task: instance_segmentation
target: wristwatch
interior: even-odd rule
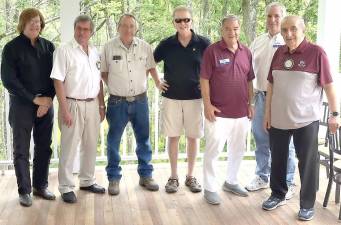
[[[340,116],[340,113],[338,112],[330,112],[330,116],[332,117],[336,117]]]

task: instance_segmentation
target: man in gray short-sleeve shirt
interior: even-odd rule
[[[305,27],[303,19],[297,16],[288,16],[283,19],[281,26],[281,33],[285,41],[286,45],[279,48],[276,52],[273,58],[268,77],[268,82],[265,116],[264,121],[264,127],[269,130],[271,155],[272,159],[271,168],[277,168],[271,170],[270,181],[270,186],[272,191],[271,195],[262,205],[263,209],[268,210],[272,210],[285,203],[285,195],[288,189],[286,182],[286,170],[288,155],[289,139],[293,137],[297,156],[301,180],[300,203],[300,209],[298,215],[299,220],[312,220],[314,213],[314,208],[318,179],[317,169],[318,155],[318,133],[320,113],[320,109],[322,105],[322,91],[324,88],[329,104],[329,108],[332,113],[329,119],[329,128],[332,133],[335,132],[339,125],[339,115],[337,100],[327,57],[322,48],[306,41],[304,33]]]

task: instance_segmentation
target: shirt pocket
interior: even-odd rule
[[[110,64],[109,65],[109,73],[115,73],[113,74],[120,73],[121,73],[123,69],[123,60],[121,59],[119,60],[111,60]]]
[[[135,56],[135,62],[138,69],[139,70],[146,70],[147,64],[147,55],[141,54],[139,54]]]

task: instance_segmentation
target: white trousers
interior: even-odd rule
[[[97,144],[100,128],[100,123],[99,106],[97,98],[90,102],[67,99],[69,110],[72,116],[72,127],[67,127],[62,121],[61,115],[58,116],[59,127],[61,132],[61,144],[58,174],[59,186],[58,188],[61,194],[73,191],[75,186],[73,174],[74,159],[75,161],[78,146],[80,150],[80,163],[79,174],[80,186],[89,186],[95,183],[95,164],[96,160]]]
[[[226,182],[230,184],[237,184],[238,182],[237,177],[239,168],[241,164],[246,147],[246,139],[249,125],[250,125],[249,119],[246,117],[234,119],[232,118],[226,118],[216,117],[216,122],[211,122],[206,119],[205,122],[205,134],[206,146],[204,154],[203,169],[203,179],[204,177],[203,185],[205,190],[212,192],[216,192],[218,189],[216,178],[216,174],[215,165],[219,154],[223,149],[226,142],[227,144],[228,157],[227,162],[227,171]]]

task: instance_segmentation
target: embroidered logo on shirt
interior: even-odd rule
[[[121,60],[122,58],[122,56],[120,55],[114,55],[112,59],[115,60]]]
[[[219,61],[219,64],[229,64],[230,63],[230,59],[228,58],[224,59],[220,59]]]
[[[294,61],[291,59],[287,59],[284,63],[284,68],[288,70],[291,69],[294,65]]]
[[[306,66],[305,61],[301,60],[300,61],[298,65],[300,68],[304,68]]]
[[[196,48],[193,48],[193,51],[196,51]]]
[[[100,70],[100,65],[101,65],[100,61],[97,61],[96,64],[97,69]]]

